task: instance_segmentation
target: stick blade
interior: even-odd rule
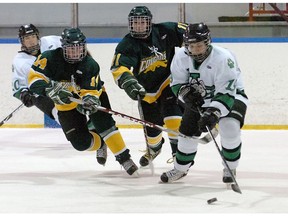
[[[236,184],[231,184],[231,187],[233,191],[238,193],[242,194],[242,191],[241,191],[239,186]]]

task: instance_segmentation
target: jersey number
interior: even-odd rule
[[[47,64],[47,59],[46,58],[40,59],[41,55],[39,55],[36,61],[35,61],[33,65],[40,68],[42,70],[44,70]]]

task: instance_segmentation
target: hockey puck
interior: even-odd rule
[[[216,196],[215,198],[212,198],[206,201],[208,202],[206,203],[210,204],[217,201],[217,200]]]

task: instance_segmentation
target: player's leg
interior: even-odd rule
[[[61,125],[61,127],[68,141],[70,141],[72,145],[76,150],[80,151],[91,150],[91,151],[96,150],[101,146],[101,140],[99,135],[93,132],[89,131],[86,122],[86,116],[85,116],[81,114],[75,109],[68,111],[58,111],[59,121]]]
[[[219,131],[221,140],[222,150],[223,155],[229,167],[234,175],[236,175],[236,168],[238,167],[241,154],[241,147],[242,143],[241,136],[241,129],[244,123],[245,116],[247,107],[243,102],[239,100],[235,100],[234,104],[230,113],[225,117],[220,119],[219,124]],[[223,179],[222,179],[224,183],[229,183],[234,182],[228,170],[223,162],[224,169],[223,170]]]
[[[147,134],[146,134],[149,150],[149,154],[147,149],[146,152],[140,159],[139,162],[142,167],[146,166],[149,164],[149,160],[154,160],[160,153],[163,145],[165,141],[163,137],[162,136],[162,131],[159,130],[154,128],[148,127],[146,127]],[[151,122],[158,125],[163,125],[163,119],[159,109],[157,103],[154,103],[150,104],[144,101],[141,101],[142,111],[143,109],[144,120]]]
[[[116,124],[113,118],[112,119],[112,115],[104,112],[99,111],[95,113],[89,116],[89,117],[95,128],[95,129],[100,136],[104,141],[113,154],[115,155],[116,159],[123,167],[129,175],[136,174],[137,174],[138,167],[136,165],[131,158],[131,155],[129,154],[129,150],[126,145],[119,130],[116,126]],[[105,102],[102,106],[106,106]],[[101,102],[102,104],[102,99]]]
[[[180,126],[182,115],[182,111],[180,107],[177,103],[177,99],[176,97],[169,86],[165,88],[160,97],[158,100],[160,102],[158,102],[160,109],[161,113],[163,117],[165,127],[166,127],[171,130],[178,131]],[[168,133],[168,137],[169,139],[172,152],[172,157],[175,156],[177,148],[178,140],[178,136],[174,134]]]
[[[102,165],[106,165],[105,164],[107,160],[108,153],[107,152],[107,146],[105,142],[104,142],[102,138],[101,138],[103,142],[102,143],[101,147],[97,150],[96,155],[97,162]],[[102,89],[102,93],[100,97],[101,105],[101,106],[105,107],[109,109],[111,109],[110,101],[109,100],[108,95],[106,92],[104,86]],[[93,124],[89,118],[88,125],[89,129],[97,133],[98,133],[100,132],[98,131],[102,129],[101,128],[99,129],[97,124],[96,127],[97,125],[96,129]]]
[[[47,115],[52,119],[54,120],[59,124],[58,116],[58,112],[55,107],[54,103],[51,98],[50,98],[46,96],[39,96],[34,99],[34,105],[43,112]]]
[[[171,170],[166,172],[161,175],[161,181],[165,183],[168,182],[172,182],[177,180],[187,175],[189,169],[194,163],[194,159],[197,152],[198,144],[196,140],[185,138],[178,136],[178,142],[175,160],[174,161],[174,168]],[[179,132],[187,136],[199,136],[202,134],[199,131],[197,123],[200,118],[200,114],[189,109],[185,109],[184,112],[179,130]]]

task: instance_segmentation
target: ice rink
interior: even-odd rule
[[[155,173],[153,177],[149,168],[139,170],[140,178],[132,178],[122,170],[112,153],[108,149],[108,160],[105,167],[96,163],[95,152],[77,152],[66,140],[60,129],[20,129],[0,128],[0,214],[12,213],[16,214],[29,213],[45,214],[50,213],[72,213],[83,214],[94,213],[101,214],[110,213],[117,214],[131,213],[168,214],[175,213],[179,215],[184,213],[195,214],[201,213],[210,214],[216,214],[227,213],[231,214],[266,213],[288,213],[288,130],[242,130],[242,137],[243,141],[241,162],[237,170],[237,180],[243,194],[239,194],[227,189],[222,182],[222,169],[221,158],[213,142],[206,145],[199,144],[194,166],[190,170],[186,177],[172,184],[159,184],[160,175],[174,166],[165,162],[170,158],[170,148],[167,137],[161,154],[154,160]],[[142,129],[120,129],[128,147],[130,148],[132,157],[137,164],[145,148],[144,138]],[[210,205],[207,204],[207,200],[217,196],[218,201]],[[217,137],[218,144],[221,141]]]

